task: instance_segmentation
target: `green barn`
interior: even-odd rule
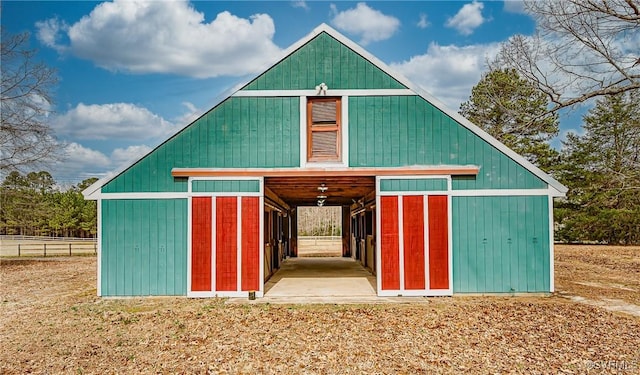
[[[264,295],[264,284],[286,258],[297,256],[297,207],[321,205],[342,207],[343,255],[354,258],[376,275],[378,296],[429,296],[459,293],[520,293],[553,291],[553,198],[565,195],[567,188],[390,68],[343,35],[324,24],[289,48],[279,61],[135,163],[114,176],[97,182],[84,192],[86,198],[98,201],[98,259],[97,292],[102,296],[179,295],[197,297]]]

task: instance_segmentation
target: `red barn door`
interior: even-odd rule
[[[448,199],[447,195],[386,195],[380,197],[380,257],[378,294],[391,296],[402,295],[448,295],[452,292],[450,284],[450,257],[449,234]]]
[[[248,291],[260,291],[262,286],[260,272],[260,198],[255,196],[222,196],[218,197],[193,197],[191,203],[191,239],[190,262],[190,287],[188,295],[197,297],[216,296],[246,296]]]

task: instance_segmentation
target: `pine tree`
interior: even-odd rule
[[[484,74],[478,84],[473,87],[470,99],[461,105],[459,113],[513,150],[545,171],[551,171],[557,162],[558,154],[548,143],[559,131],[557,114],[548,114],[547,109],[549,103],[547,97],[528,82],[520,77],[514,69],[496,69]]]
[[[569,241],[593,241],[623,244],[636,244],[640,242],[640,89],[613,96],[606,97],[598,101],[596,105],[584,118],[583,135],[569,134],[562,150],[563,167],[559,177],[570,189],[566,202],[560,204],[556,214],[560,226],[559,237]]]

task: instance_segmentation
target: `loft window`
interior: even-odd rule
[[[331,98],[323,97],[321,98],[309,98],[307,104],[307,160],[312,162],[317,161],[341,161],[341,128],[340,123],[341,105],[340,98]]]

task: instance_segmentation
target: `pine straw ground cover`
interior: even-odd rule
[[[321,374],[402,373],[640,373],[640,318],[574,302],[558,295],[547,297],[462,297],[429,299],[429,303],[364,305],[227,305],[224,301],[179,298],[103,299],[95,297],[95,257],[77,257],[40,260],[1,260],[0,268],[0,373],[317,373]],[[640,262],[640,249],[624,248],[601,248],[592,253],[573,252],[573,248],[559,248],[556,253],[558,287],[571,295],[583,291],[585,286],[572,281],[631,286],[622,280],[630,274],[636,280]],[[601,252],[607,252],[607,258],[624,259],[613,265],[600,259]],[[626,274],[614,281],[602,279],[602,274]],[[589,279],[589,266],[609,272],[593,272],[595,279]],[[607,295],[611,288],[598,287],[597,296]],[[614,298],[637,298],[637,294],[614,294]],[[580,279],[571,281],[573,269]]]

